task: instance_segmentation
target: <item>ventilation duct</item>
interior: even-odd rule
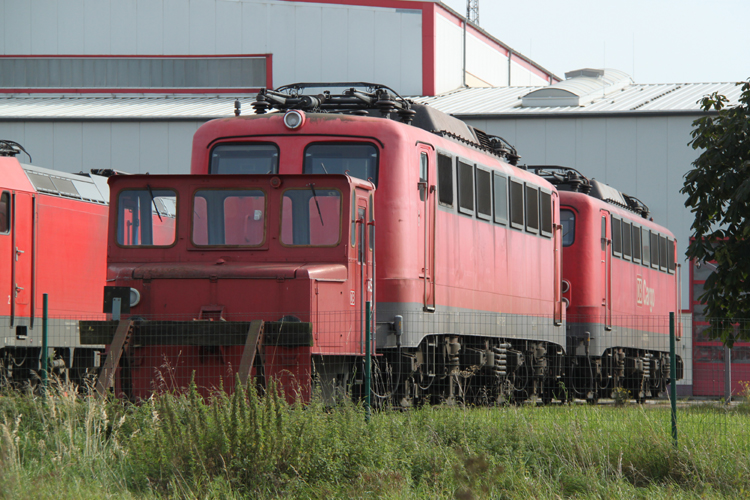
[[[605,97],[630,85],[633,81],[630,76],[621,71],[612,69],[595,69],[586,68],[565,73],[566,80],[531,92],[522,97],[522,107],[563,107],[584,106],[597,99]]]

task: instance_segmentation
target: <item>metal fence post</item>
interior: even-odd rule
[[[732,361],[732,353],[731,348],[725,345],[724,348],[724,384],[725,402],[728,406],[730,404],[732,397],[732,369],[731,365]]]
[[[371,415],[371,313],[372,315],[371,306],[371,301],[366,301],[366,336],[365,341],[366,345],[365,362],[365,386],[366,396],[365,400],[366,404],[366,422],[369,423]]]
[[[678,446],[677,435],[677,418],[676,395],[676,363],[675,330],[675,313],[671,311],[669,316],[670,326],[669,324],[670,332],[670,389],[671,411],[671,415],[672,437],[675,448]]]
[[[41,370],[43,391],[46,394],[48,382],[48,294],[44,293],[43,296],[43,313],[42,336]]]

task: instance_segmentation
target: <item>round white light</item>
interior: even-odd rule
[[[289,110],[284,116],[284,124],[290,129],[296,129],[302,126],[305,119],[304,115],[301,111],[295,110]]]
[[[133,288],[130,288],[130,306],[131,308],[139,304],[141,297],[140,293],[137,289]]]

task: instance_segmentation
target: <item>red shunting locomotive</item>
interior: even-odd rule
[[[94,174],[71,174],[20,163],[16,157],[25,149],[13,141],[0,140],[0,298],[0,381],[20,386],[36,379],[41,370],[43,294],[48,294],[49,302],[48,342],[50,369],[78,384],[97,369],[104,345],[83,345],[78,342],[78,321],[81,317],[102,318],[101,308],[106,269],[106,244],[109,191],[105,176]]]

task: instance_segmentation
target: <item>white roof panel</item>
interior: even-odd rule
[[[531,92],[549,87],[522,87],[466,88],[431,97],[411,97],[414,101],[429,105],[441,111],[463,117],[494,115],[530,116],[556,114],[573,115],[624,113],[700,113],[699,99],[715,92],[725,95],[733,106],[737,104],[741,89],[735,83],[689,83],[685,84],[630,84],[618,90],[597,98],[582,106],[556,106],[522,107],[522,98]],[[0,120],[120,120],[204,120],[233,116],[235,99],[240,99],[242,115],[254,114],[250,105],[255,99],[255,95],[227,96],[127,96],[109,95],[105,96],[77,95],[0,95]]]
[[[594,99],[588,104],[581,106],[522,107],[522,98],[532,91],[549,88],[541,87],[468,88],[454,91],[438,96],[415,98],[418,102],[429,105],[441,111],[464,117],[475,115],[527,115],[572,114],[576,115],[619,113],[659,112],[668,113],[700,113],[701,109],[698,100],[717,91],[728,98],[730,105],[737,105],[741,88],[734,83],[688,83],[686,84],[630,84],[616,91]]]

